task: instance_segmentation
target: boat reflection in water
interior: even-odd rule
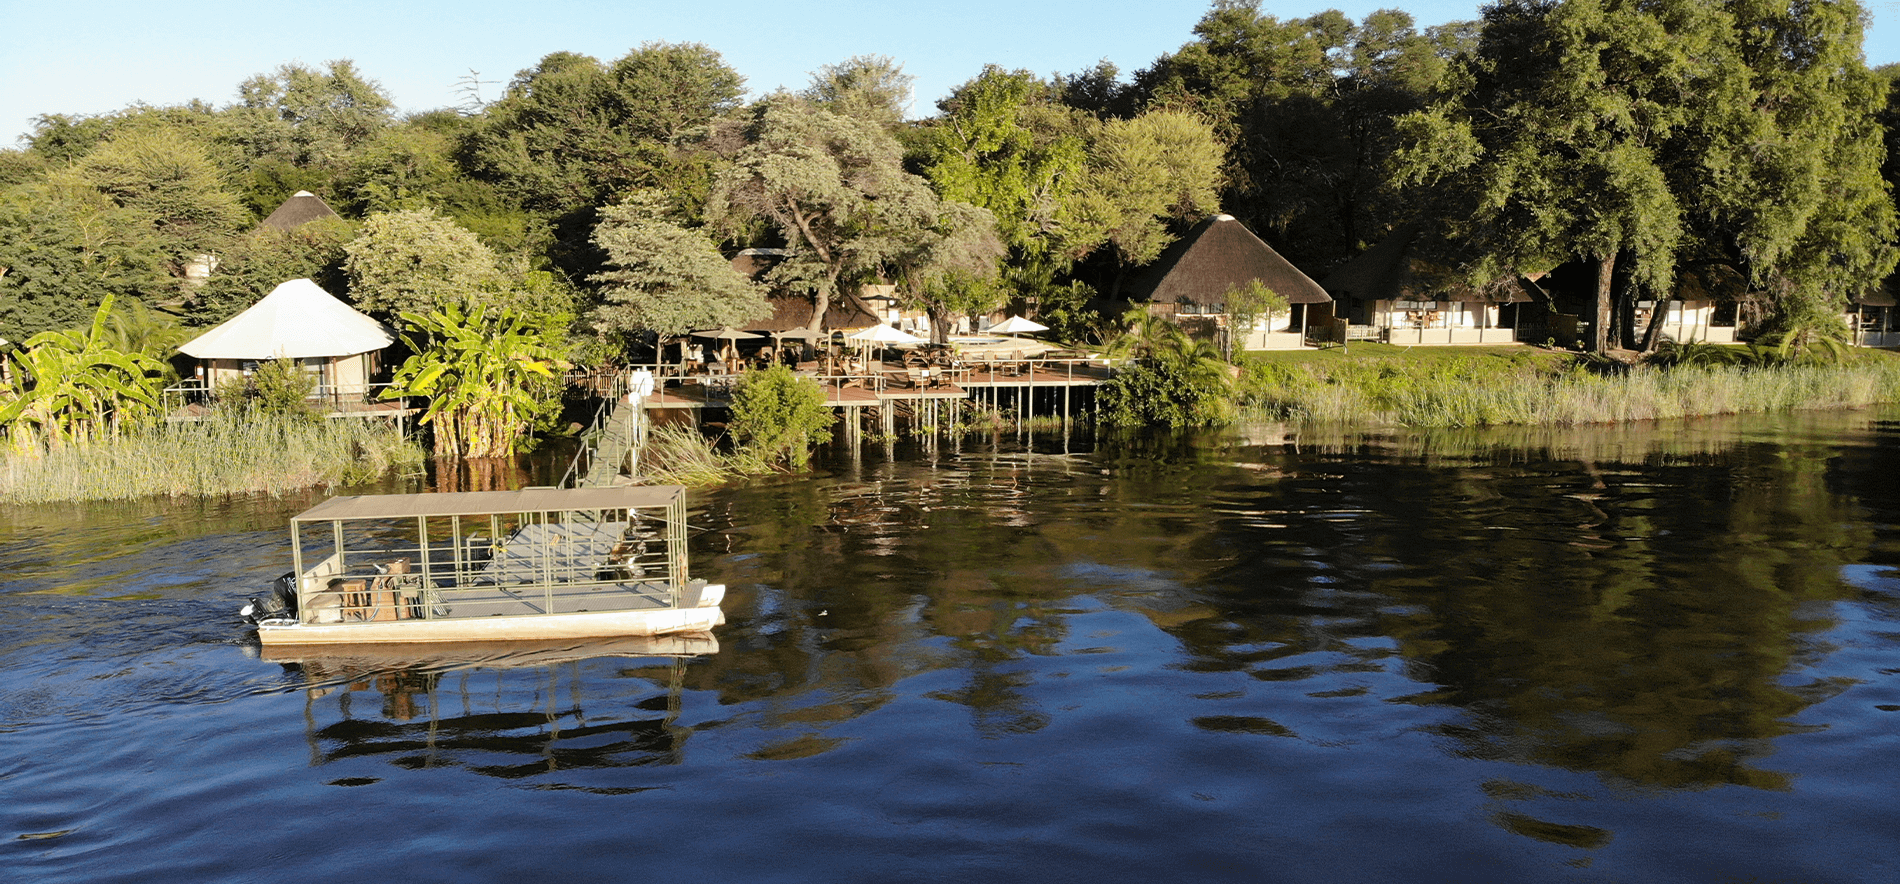
[[[688,660],[718,652],[718,642],[708,634],[573,641],[389,644],[338,647],[263,645],[260,656],[300,674],[304,681],[306,734],[313,767],[377,759],[408,769],[458,767],[487,776],[522,778],[563,770],[679,763],[690,729],[677,725]],[[363,785],[379,781],[378,776],[346,776],[331,782],[335,785]]]

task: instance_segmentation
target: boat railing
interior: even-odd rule
[[[458,619],[496,615],[561,614],[677,607],[687,583],[686,515],[683,489],[670,486],[507,491],[439,496],[446,511],[434,510],[437,496],[424,494],[334,498],[291,520],[300,620],[312,624],[401,619]],[[475,505],[487,499],[504,504],[567,504],[599,508],[535,507],[492,510]]]
[[[491,545],[480,535],[426,546],[377,545],[337,551],[306,572],[300,582],[300,620],[314,624],[421,619],[461,619],[501,615],[555,614],[675,607],[679,601],[678,571],[668,538],[656,533],[625,532],[606,526],[577,535],[574,524],[528,524],[501,545]]]

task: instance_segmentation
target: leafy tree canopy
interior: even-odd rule
[[[0,192],[0,335],[17,342],[39,332],[81,326],[104,298],[137,299],[168,290],[174,284],[169,269],[176,257],[155,234],[148,220],[85,189],[32,184]]]
[[[1106,242],[1121,269],[1151,263],[1173,239],[1167,221],[1188,221],[1218,210],[1218,186],[1226,153],[1209,124],[1193,112],[1170,109],[1153,109],[1133,119],[1105,121],[1092,146],[1075,228],[1070,234],[1077,242]]]
[[[121,211],[120,217],[138,224],[153,236],[159,246],[180,261],[218,246],[252,218],[235,194],[225,187],[224,177],[201,145],[174,128],[138,127],[118,132],[68,167],[49,174],[47,181],[74,194],[75,198]]]
[[[646,43],[608,67],[587,56],[564,52],[551,54],[516,76],[504,97],[489,107],[469,146],[468,157],[475,172],[502,185],[530,208],[558,214],[598,205],[614,194],[641,187],[685,184],[679,166],[693,167],[691,159],[676,156],[675,142],[739,106],[744,81],[716,52],[700,44]]]
[[[213,326],[249,308],[286,280],[309,278],[331,293],[346,293],[349,282],[342,269],[347,257],[346,246],[356,235],[356,225],[340,218],[325,218],[285,230],[263,227],[234,239],[218,253],[218,265],[202,286],[190,292],[183,304],[188,323],[195,326]]]
[[[1409,145],[1394,158],[1409,180],[1441,183],[1437,213],[1469,249],[1473,281],[1583,258],[1598,265],[1595,344],[1599,349],[1626,342],[1612,312],[1615,279],[1628,278],[1619,296],[1626,318],[1636,290],[1667,295],[1679,266],[1726,265],[1789,313],[1839,312],[1796,308],[1797,301],[1825,305],[1885,274],[1894,265],[1895,210],[1879,179],[1881,133],[1873,115],[1884,96],[1859,59],[1860,9],[1852,0],[1800,4],[1574,1],[1504,2],[1488,8],[1482,42],[1459,76],[1464,85],[1450,98],[1400,121]]]
[[[710,143],[729,161],[715,180],[706,210],[709,221],[724,234],[743,237],[766,225],[791,247],[792,256],[773,270],[773,282],[800,285],[814,294],[813,326],[820,325],[832,299],[848,284],[855,285],[913,257],[945,224],[943,204],[922,178],[904,171],[901,148],[893,137],[876,124],[828,112],[794,96],[778,94],[758,102],[749,112],[723,124]]]
[[[498,273],[496,256],[471,233],[429,209],[378,213],[365,221],[359,235],[345,246],[345,268],[350,284],[350,294],[360,309],[391,315],[407,312],[421,314],[466,300],[492,282]]]
[[[901,64],[886,55],[858,55],[837,64],[825,65],[813,73],[810,86],[800,93],[801,97],[828,111],[879,125],[889,130],[900,126],[911,103],[914,77],[904,73]]]
[[[376,136],[394,122],[394,104],[379,84],[364,77],[349,59],[331,61],[321,70],[298,63],[284,64],[271,73],[255,75],[239,85],[237,115],[244,125],[239,134],[255,157],[282,157],[300,166],[327,166],[340,164],[350,153]]]
[[[670,218],[671,207],[663,194],[651,190],[636,192],[621,204],[605,209],[593,240],[608,256],[607,269],[589,278],[602,285],[603,302],[591,315],[596,328],[609,334],[622,334],[647,329],[669,338],[692,330],[729,326],[741,327],[772,312],[761,289],[735,270],[701,231],[685,227]]]

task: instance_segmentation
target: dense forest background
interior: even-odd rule
[[[1450,274],[1479,283],[1502,275],[1555,272],[1606,305],[1695,285],[1744,306],[1761,325],[1814,323],[1885,279],[1895,265],[1894,187],[1900,172],[1900,69],[1867,70],[1860,51],[1864,11],[1854,2],[1539,0],[1488,5],[1481,20],[1420,29],[1405,11],[1279,19],[1242,0],[1219,0],[1197,23],[1194,40],[1127,76],[1110,64],[1052,76],[988,66],[917,120],[900,60],[860,55],[816,71],[806,89],[745,101],[745,79],[707,45],[646,43],[611,61],[557,52],[516,75],[498,100],[399,116],[375,79],[348,61],[279,67],[238,84],[237,101],[42,117],[22,148],[0,151],[0,339],[82,325],[106,297],[205,327],[231,316],[286,279],[309,277],[373,314],[421,311],[474,297],[554,317],[601,345],[758,318],[768,286],[826,302],[864,282],[893,283],[906,304],[940,317],[1026,304],[1062,333],[1080,334],[1112,314],[1125,281],[1200,217],[1232,213],[1315,279],[1406,223],[1428,230],[1418,246]],[[258,221],[299,190],[321,195],[343,217],[286,230],[260,228]],[[761,281],[732,272],[725,259],[745,247],[785,248],[790,256]],[[202,255],[216,258],[208,279],[190,278]]]

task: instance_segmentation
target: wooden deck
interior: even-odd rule
[[[1090,361],[1001,360],[992,362],[970,362],[939,371],[939,378],[921,382],[902,365],[886,364],[873,375],[829,376],[806,372],[800,374],[818,381],[825,391],[827,407],[862,408],[880,407],[887,403],[922,400],[960,400],[970,398],[973,392],[1010,388],[1093,387],[1105,383],[1113,373],[1106,364]],[[648,410],[728,408],[734,376],[718,376],[693,376],[669,379],[645,399]]]

